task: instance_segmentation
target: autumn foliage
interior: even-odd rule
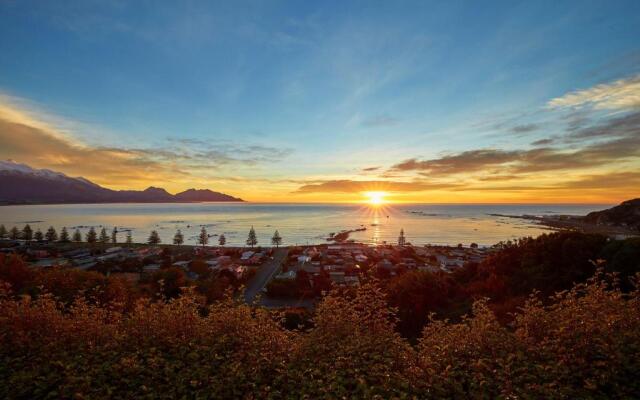
[[[185,289],[179,297],[154,300],[128,297],[96,298],[112,282],[94,282],[94,275],[45,281],[34,295],[17,294],[13,282],[31,282],[34,277],[25,278],[19,259],[2,258],[0,266],[0,398],[249,398],[550,398],[632,398],[640,392],[640,296],[637,287],[621,292],[615,275],[599,272],[586,282],[547,299],[534,292],[508,326],[498,321],[484,299],[474,302],[472,314],[454,323],[432,317],[415,345],[398,335],[396,309],[390,308],[384,291],[375,284],[365,284],[354,293],[333,291],[318,304],[312,329],[285,330],[282,315],[243,304],[228,297],[209,305],[193,290]],[[68,290],[53,291],[55,285],[68,285],[78,291],[73,301],[67,300]],[[132,307],[121,307],[123,299],[133,301]]]

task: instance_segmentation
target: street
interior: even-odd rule
[[[250,303],[254,301],[256,297],[274,276],[276,275],[287,255],[289,250],[285,247],[276,249],[273,254],[273,259],[269,260],[260,266],[252,280],[248,283],[245,292],[245,302]]]

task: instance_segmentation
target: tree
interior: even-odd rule
[[[224,246],[226,243],[226,238],[224,234],[220,234],[218,241],[220,246]]]
[[[82,236],[80,230],[77,228],[76,228],[73,235],[72,240],[75,242],[81,242],[82,240]]]
[[[207,243],[208,245],[208,234],[204,226],[201,229],[201,231],[198,238],[198,243],[202,245],[204,247]]]
[[[117,244],[117,236],[118,232],[117,227],[114,227],[112,232],[111,235],[111,242],[115,244],[116,242]]]
[[[34,237],[35,241],[40,242],[44,239],[44,236],[40,229],[37,229],[34,235]]]
[[[271,240],[273,246],[274,244],[277,248],[282,242],[282,238],[279,233],[278,230],[276,230]]]
[[[69,235],[67,230],[64,226],[61,230],[60,237],[60,242],[69,242]]]
[[[97,235],[95,230],[94,227],[91,227],[86,236],[86,242],[91,243],[91,244],[96,243],[97,239]]]
[[[0,224],[0,239],[4,238],[6,237],[8,233],[4,225],[2,224]]]
[[[184,237],[179,228],[173,238],[173,244],[178,245],[182,245],[184,241]]]
[[[401,228],[400,234],[398,240],[398,245],[400,246],[404,246],[406,242],[406,239],[404,234],[404,230],[402,229]]]
[[[255,231],[253,226],[252,226],[249,232],[246,242],[247,245],[253,247],[258,243]]]
[[[148,243],[151,245],[156,245],[160,243],[161,241],[161,240],[156,230],[152,230],[148,239]]]
[[[28,224],[23,228],[22,235],[23,239],[27,241],[28,242],[32,240],[33,238],[33,231],[29,224]]]
[[[125,243],[129,245],[133,243],[132,235],[131,231],[128,231],[127,234],[126,238]]]
[[[109,236],[107,233],[106,228],[103,227],[101,230],[99,240],[102,243],[108,243],[109,241]]]
[[[15,240],[19,239],[20,235],[20,233],[17,227],[13,226],[9,233],[9,238],[13,240]]]
[[[49,242],[53,242],[57,241],[58,237],[57,233],[54,227],[52,226],[50,226],[47,231],[45,235],[46,240]]]

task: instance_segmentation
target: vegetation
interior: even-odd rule
[[[117,227],[114,227],[111,234],[111,243],[117,243],[117,236],[118,232]]]
[[[74,232],[72,239],[75,242],[80,242],[82,241],[82,237],[81,233],[79,229],[76,229]]]
[[[198,238],[198,244],[201,244],[203,247],[208,244],[208,241],[209,237],[207,232],[204,226],[201,229],[201,231]]]
[[[34,235],[34,240],[38,242],[39,242],[43,241],[44,237],[44,236],[41,230],[39,229],[37,229]]]
[[[0,224],[0,238],[4,238],[6,237],[8,233],[6,227],[2,224]]]
[[[46,232],[45,235],[45,239],[49,242],[54,242],[58,240],[58,235],[54,227],[52,226],[50,226]]]
[[[178,245],[182,245],[184,242],[184,237],[179,228],[173,238],[173,244]]]
[[[250,229],[247,240],[246,239],[246,244],[252,248],[258,243],[256,233],[253,226]]]
[[[620,273],[622,290],[630,290],[629,278],[640,270],[640,238],[612,241],[601,235],[570,232],[558,232],[499,244],[495,252],[479,264],[469,264],[451,274],[414,271],[403,273],[387,281],[385,286],[391,305],[398,308],[399,328],[404,337],[417,338],[428,321],[428,313],[435,313],[438,317],[459,320],[462,315],[472,311],[472,305],[477,299],[489,298],[487,305],[503,323],[512,322],[513,318],[510,314],[525,304],[529,294],[536,290],[545,298],[559,291],[568,290],[576,283],[585,281],[596,272],[595,260],[603,260],[607,271]]]
[[[22,231],[22,237],[25,241],[29,242],[29,241],[33,240],[33,231],[29,224],[26,224]]]
[[[70,241],[69,238],[69,234],[66,227],[64,227],[61,229],[60,238],[60,242],[65,243]]]
[[[396,332],[397,314],[387,303],[385,291],[375,283],[365,284],[355,292],[334,290],[318,304],[311,328],[288,330],[281,315],[239,303],[227,296],[207,306],[196,290],[176,292],[160,283],[160,297],[140,297],[127,282],[90,272],[70,270],[35,271],[27,268],[18,257],[0,255],[0,398],[436,398],[633,398],[640,390],[640,297],[635,276],[629,291],[621,290],[618,276],[600,271],[587,281],[547,298],[534,291],[507,326],[498,320],[485,299],[474,301],[471,314],[455,323],[432,317],[414,346]],[[178,285],[184,283],[169,277],[173,270],[162,270],[168,281]]]
[[[218,241],[218,242],[220,246],[224,246],[226,243],[226,238],[224,234],[220,234]]]
[[[274,245],[277,247],[282,244],[282,238],[279,233],[278,230],[276,230],[271,240],[272,245]]]
[[[406,242],[405,234],[403,229],[401,229],[398,240],[398,245],[400,246],[404,246]]]
[[[106,228],[103,227],[100,232],[99,241],[99,242],[104,244],[109,243],[110,239],[110,238],[107,232]]]
[[[94,227],[91,227],[86,236],[86,242],[89,243],[96,243],[97,239],[97,235],[95,231]]]
[[[161,241],[161,240],[157,231],[156,230],[152,230],[148,239],[148,244],[153,245],[158,245]]]

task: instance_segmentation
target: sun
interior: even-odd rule
[[[370,191],[368,192],[364,192],[364,194],[367,198],[367,203],[371,205],[376,206],[386,203],[385,199],[386,193],[381,191]]]

